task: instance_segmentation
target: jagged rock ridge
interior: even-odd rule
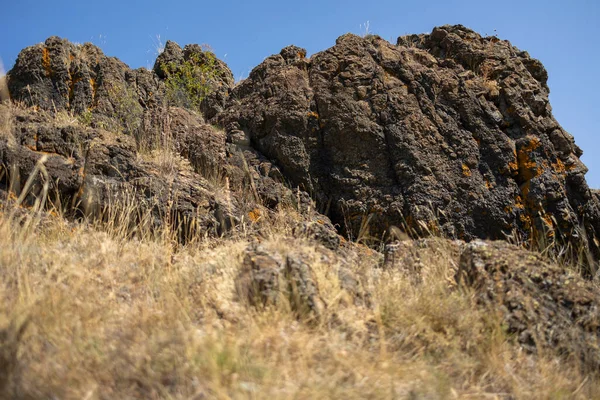
[[[192,137],[197,146],[179,145],[186,158],[242,167],[248,162],[252,175],[272,204],[278,203],[274,181],[285,179],[310,194],[344,233],[353,236],[382,237],[396,226],[418,234],[439,232],[454,239],[504,239],[509,235],[521,241],[559,239],[559,243],[589,250],[597,260],[600,256],[600,202],[584,181],[585,167],[579,159],[581,151],[553,117],[548,100],[547,74],[541,63],[497,37],[484,38],[461,25],[435,28],[431,34],[400,37],[395,45],[376,36],[360,37],[349,34],[338,38],[336,45],[307,59],[305,50],[291,45],[253,69],[248,79],[234,87],[229,68],[218,60],[218,80],[200,107],[206,117],[226,128],[227,137],[215,138],[200,128]],[[197,44],[181,48],[170,41],[152,71],[132,70],[116,59],[107,57],[91,44],[80,46],[52,37],[44,43],[24,50],[7,77],[12,98],[49,110],[60,109],[93,114],[92,127],[105,128],[114,117],[128,132],[141,137],[156,126],[166,102],[164,64],[202,63],[207,56]]]

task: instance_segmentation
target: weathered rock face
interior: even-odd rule
[[[171,102],[164,82],[168,77],[167,71],[176,72],[186,63],[200,71],[208,71],[207,77],[193,77],[201,79],[194,84],[201,86],[206,97],[201,103],[200,110],[210,118],[220,111],[234,82],[233,75],[225,63],[215,57],[213,53],[204,50],[198,45],[187,45],[183,50],[175,43],[168,41],[164,52],[157,58],[153,72],[142,68],[133,70],[116,58],[105,56],[99,48],[89,43],[79,45],[57,37],[51,37],[43,43],[26,48],[19,55],[14,67],[8,74],[8,85],[12,99],[47,110],[58,111],[67,110],[77,114],[89,112],[94,114],[93,125],[112,130],[118,126],[130,133],[138,129],[144,110],[157,108]]]
[[[134,206],[136,215],[141,216],[147,213],[151,226],[158,226],[170,218],[183,230],[182,235],[193,234],[190,230],[211,234],[219,234],[228,229],[243,216],[246,208],[252,209],[253,204],[240,204],[237,199],[219,191],[187,164],[177,160],[177,154],[165,155],[174,159],[168,162],[161,162],[139,154],[133,137],[97,129],[86,128],[75,123],[60,124],[46,113],[13,109],[14,118],[12,130],[0,136],[0,163],[3,167],[2,181],[7,182],[17,191],[25,184],[41,156],[47,156],[44,166],[48,174],[51,198],[58,194],[63,207],[106,218],[107,207],[112,204],[126,214],[128,206]],[[195,141],[199,147],[209,147],[218,141],[218,133],[207,130],[196,136]],[[194,116],[185,111],[175,109],[171,119],[173,126],[190,121]],[[35,194],[41,183],[39,179],[31,194]],[[130,222],[140,223],[139,217]],[[225,147],[224,136],[220,147]],[[7,106],[0,105],[4,112]]]
[[[131,70],[126,64],[115,58],[105,56],[99,48],[89,43],[83,45],[73,44],[65,39],[51,37],[43,43],[26,48],[19,55],[15,65],[8,75],[8,86],[13,100],[21,101],[30,106],[37,106],[47,110],[69,110],[79,114],[88,110],[113,117],[125,117],[127,113],[135,112],[130,107],[138,107],[141,114],[141,106],[149,106],[161,102],[161,96],[164,91],[158,78],[151,72],[144,69]]]
[[[544,260],[541,256],[501,242],[487,243],[476,241],[467,245],[460,258],[457,280],[475,289],[481,304],[499,312],[507,329],[507,333],[514,336],[523,348],[531,352],[550,350],[567,357],[572,357],[582,362],[585,369],[596,372],[600,364],[600,344],[599,340],[600,328],[600,297],[595,283],[583,280],[579,275]]]
[[[84,126],[71,116],[63,121],[51,112],[37,111],[0,104],[0,192],[11,190],[18,196],[41,157],[47,157],[44,163],[51,201],[59,200],[67,215],[77,216],[82,214],[95,218],[126,218],[131,225],[142,224],[151,231],[167,227],[175,230],[183,242],[197,235],[203,237],[223,234],[242,224],[247,232],[260,233],[263,223],[278,206],[297,206],[297,219],[292,221],[300,235],[323,243],[332,248],[339,246],[340,239],[328,218],[317,213],[314,205],[306,193],[295,193],[266,174],[262,169],[270,170],[268,161],[258,163],[253,156],[227,152],[225,132],[205,124],[201,115],[181,108],[169,108],[156,112],[147,112],[136,137]],[[43,181],[38,175],[30,192],[30,200],[40,193]]]
[[[548,100],[547,74],[541,63],[508,43],[493,37],[484,38],[461,26],[444,26],[427,35],[402,36],[396,46],[377,37],[363,38],[348,34],[339,38],[334,46],[307,59],[305,50],[292,46],[268,58],[234,89],[225,111],[217,117],[225,127],[231,140],[242,137],[279,167],[285,177],[314,196],[325,210],[328,204],[332,220],[355,236],[368,225],[372,234],[380,235],[394,225],[419,232],[438,230],[451,237],[469,240],[476,238],[504,239],[509,233],[525,240],[558,237],[579,247],[587,247],[599,258],[600,209],[584,179],[586,168],[579,160],[581,151],[553,117]]]

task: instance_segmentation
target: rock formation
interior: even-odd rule
[[[539,61],[497,37],[483,37],[460,25],[435,28],[431,34],[403,36],[394,45],[376,36],[342,35],[333,47],[306,59],[306,50],[291,45],[257,66],[246,80],[235,86],[228,66],[198,45],[179,46],[169,41],[152,70],[132,70],[119,60],[106,56],[92,44],[75,45],[56,37],[22,51],[7,78],[12,99],[53,112],[68,111],[80,116],[94,129],[124,132],[134,137],[136,146],[156,146],[157,136],[172,125],[178,152],[198,170],[208,165],[226,169],[231,180],[243,181],[251,176],[257,194],[273,208],[290,193],[281,183],[290,183],[302,201],[310,203],[309,196],[316,200],[316,207],[336,224],[340,232],[352,238],[384,239],[398,227],[411,235],[440,234],[461,240],[512,238],[519,241],[566,246],[570,251],[590,253],[590,260],[600,258],[600,199],[585,183],[586,168],[579,159],[582,152],[553,117],[548,100],[547,72]],[[191,117],[189,111],[164,111],[181,100],[181,104],[201,111],[206,119],[224,126],[226,133],[215,134],[201,116]],[[19,122],[22,146],[40,142]],[[72,183],[82,178],[61,179],[61,185],[70,195],[78,190]],[[4,163],[24,158],[14,153]],[[129,138],[116,136],[124,144]]]
[[[564,356],[576,358],[591,371],[597,370],[600,365],[600,327],[599,310],[600,298],[596,285],[583,279],[575,273],[550,263],[538,254],[531,253],[502,242],[485,243],[476,241],[467,245],[460,258],[457,280],[475,289],[480,303],[500,313],[508,334],[513,335],[524,349],[534,353],[541,349],[551,349]]]
[[[509,235],[527,241],[557,242],[590,249],[597,259],[599,255],[600,209],[585,181],[586,168],[578,158],[582,152],[552,116],[548,99],[547,72],[539,61],[496,37],[483,37],[461,26],[444,26],[433,30],[431,34],[400,37],[396,46],[376,36],[362,38],[351,34],[340,37],[334,46],[307,59],[305,50],[291,46],[268,58],[251,72],[250,77],[234,88],[226,109],[218,118],[231,137],[246,136],[252,146],[280,167],[286,178],[310,193],[346,233],[356,238],[367,225],[372,235],[379,237],[394,226],[419,234],[440,232],[449,237],[470,241],[475,238],[504,239]]]

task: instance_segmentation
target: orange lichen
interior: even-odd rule
[[[520,148],[517,154],[517,159],[519,175],[523,180],[527,181],[542,174],[544,170],[543,166],[538,164],[531,156],[531,153],[541,145],[539,139],[536,137],[532,137],[527,145]]]
[[[50,77],[52,74],[51,66],[50,61],[50,55],[48,50],[45,46],[42,50],[42,65],[46,73],[46,76]]]
[[[259,221],[261,217],[261,213],[259,209],[256,208],[254,209],[248,213],[249,219],[254,223],[258,222]]]
[[[300,58],[305,58],[306,56],[306,51],[302,50],[303,51],[298,51],[297,55],[299,59]]]
[[[314,118],[319,119],[319,114],[313,111],[311,111],[307,113],[307,117],[312,118],[310,117]]]
[[[529,230],[531,227],[531,218],[529,215],[525,214],[521,214],[519,217],[521,221],[524,225],[525,229]]]
[[[522,151],[530,152],[538,148],[541,144],[538,138],[536,137],[532,137],[527,145],[521,148]]]
[[[556,162],[551,164],[553,170],[558,173],[560,174],[564,174],[569,171],[571,171],[576,167],[572,164],[570,165],[566,165],[559,159],[557,159]]]
[[[485,180],[484,178],[486,188],[489,190],[493,188],[493,184],[486,178]]]
[[[96,81],[92,78],[90,76],[89,81],[92,91],[92,99],[95,99],[96,95],[97,88],[96,83]],[[151,92],[150,95],[152,94]]]
[[[517,154],[516,149],[513,149],[513,160],[508,162],[508,168],[504,169],[504,168],[499,171],[503,174],[507,174],[511,176],[513,176],[517,175],[518,171],[518,161],[517,163],[518,158]]]
[[[515,203],[514,207],[519,209],[523,209],[525,208],[523,200],[521,196],[519,195],[517,195],[515,199]]]
[[[546,213],[541,216],[542,218],[542,219],[546,225],[548,227],[552,229],[554,228],[554,222],[553,217],[548,213]]]
[[[472,174],[471,170],[466,164],[462,164],[462,171],[463,175],[468,177],[472,176]]]

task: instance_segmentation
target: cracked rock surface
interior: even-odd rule
[[[247,137],[250,144],[280,168],[285,177],[311,194],[347,234],[357,237],[366,224],[371,234],[379,237],[394,226],[419,233],[440,232],[449,237],[468,241],[476,238],[504,240],[508,234],[525,240],[559,240],[579,248],[589,248],[596,259],[600,256],[600,208],[584,178],[587,168],[580,162],[581,150],[553,117],[548,99],[547,73],[542,64],[506,41],[493,37],[483,37],[460,25],[435,28],[431,34],[401,37],[395,45],[375,36],[363,38],[350,34],[341,36],[333,47],[307,58],[304,49],[291,46],[268,58],[233,90],[225,110],[218,118],[228,132]]]

